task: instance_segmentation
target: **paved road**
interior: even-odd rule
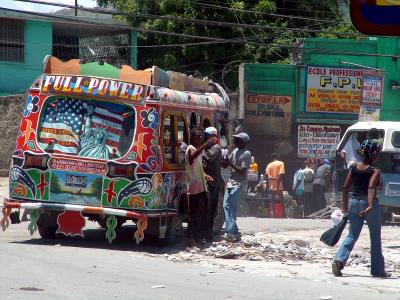
[[[331,299],[319,297],[330,296],[334,299],[400,299],[397,294],[378,294],[364,287],[344,285],[337,281],[326,281],[279,278],[274,274],[255,274],[192,264],[171,262],[162,257],[163,252],[171,252],[171,247],[159,248],[148,244],[136,246],[133,241],[131,228],[127,227],[120,232],[114,244],[108,246],[104,237],[104,231],[93,225],[86,232],[85,240],[77,238],[61,239],[46,241],[38,238],[36,233],[31,240],[26,229],[27,223],[13,225],[5,232],[0,234],[0,299],[134,299],[289,299]],[[148,252],[153,253],[154,257],[143,255]],[[183,245],[177,244],[177,251]]]

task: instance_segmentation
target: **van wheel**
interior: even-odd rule
[[[224,217],[223,200],[224,194],[222,188],[222,193],[220,190],[218,204],[215,219],[214,217],[213,232],[214,234],[218,234],[221,232],[224,222]]]
[[[57,227],[51,226],[39,225],[38,223],[38,230],[40,237],[46,239],[52,239],[56,238],[56,235]]]
[[[392,221],[392,213],[386,212],[381,212],[381,223],[382,225],[386,225],[388,223]]]

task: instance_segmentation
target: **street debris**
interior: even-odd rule
[[[240,242],[233,243],[222,240],[218,240],[212,243],[206,243],[199,247],[183,248],[179,250],[172,248],[161,256],[172,262],[195,262],[203,266],[214,268],[226,267],[235,270],[246,272],[252,272],[257,270],[243,263],[244,261],[255,262],[275,263],[277,262],[287,266],[299,267],[310,263],[319,265],[324,269],[330,269],[331,262],[338,247],[328,247],[314,238],[307,239],[309,233],[296,235],[280,235],[279,233],[263,232],[252,233],[250,232],[242,234]],[[370,267],[370,262],[369,247],[352,253],[346,266],[363,270],[368,270]],[[400,268],[400,263],[394,263],[391,259],[386,259],[386,268],[395,270]],[[298,270],[291,270],[290,275],[297,276]],[[160,255],[148,253],[147,256],[158,256]],[[238,261],[238,264],[233,265],[230,261]],[[318,298],[321,299],[333,299],[331,298]]]
[[[154,285],[150,287],[153,289],[166,288],[166,285]]]
[[[33,287],[22,287],[18,290],[27,291],[32,291],[36,292],[40,291],[44,291],[44,289]]]

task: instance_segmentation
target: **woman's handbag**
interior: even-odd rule
[[[348,220],[348,216],[346,213],[343,217],[342,221],[341,221],[335,226],[334,226],[323,233],[320,238],[320,241],[324,243],[329,246],[335,246],[339,240],[343,231],[346,226]]]

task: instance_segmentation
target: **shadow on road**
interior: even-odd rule
[[[57,246],[69,247],[92,248],[109,250],[128,251],[132,251],[141,253],[164,254],[173,254],[183,250],[186,248],[186,238],[182,235],[176,235],[176,239],[174,243],[166,245],[164,241],[160,239],[146,235],[143,241],[137,246],[134,236],[136,229],[136,227],[132,225],[126,225],[117,230],[116,229],[117,237],[110,245],[105,236],[107,230],[100,228],[92,229],[84,229],[84,238],[80,237],[67,237],[61,234],[57,235],[57,237],[53,239],[34,238],[23,241],[13,241],[9,243],[32,245]]]

